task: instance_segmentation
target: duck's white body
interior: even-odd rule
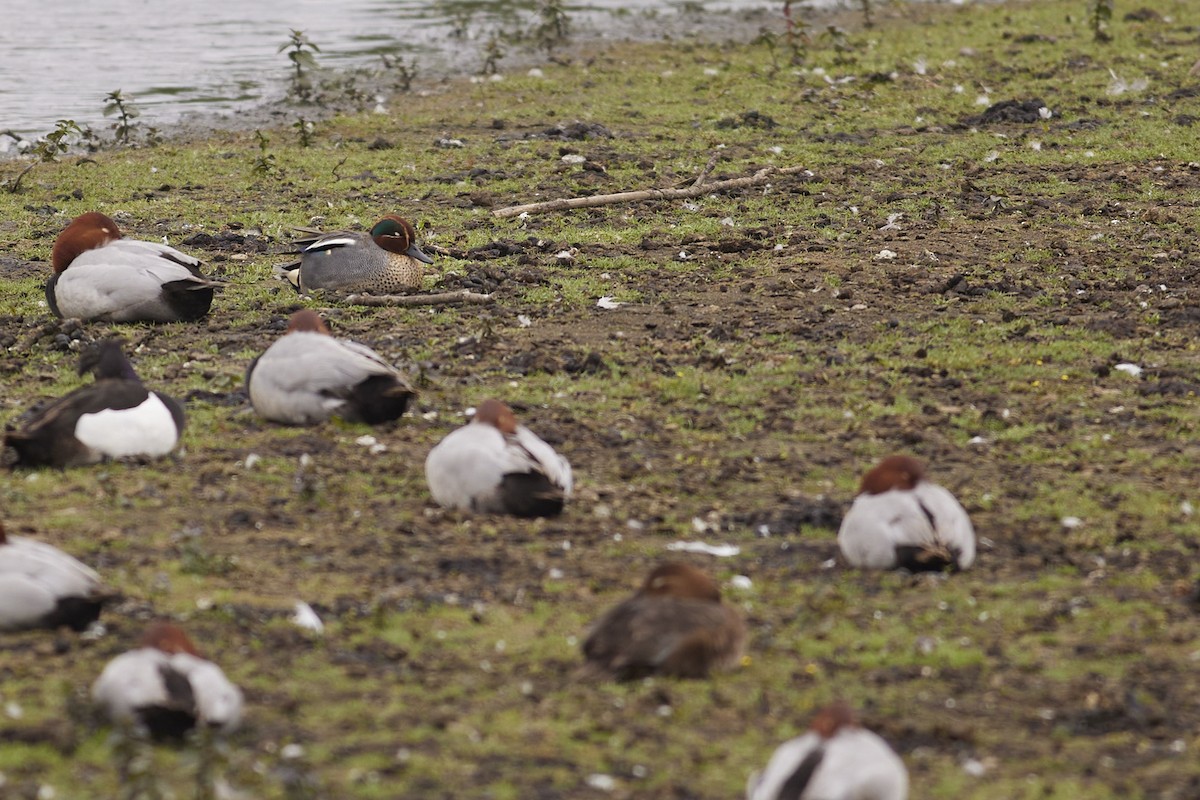
[[[48,544],[23,537],[9,536],[0,544],[0,630],[15,630],[61,624],[79,628],[86,627],[86,623],[75,625],[70,619],[60,619],[64,604],[76,600],[83,604],[96,604],[95,610],[87,622],[96,619],[103,588],[98,574],[71,556]]]
[[[323,421],[335,415],[356,418],[354,394],[357,388],[373,377],[387,378],[385,391],[397,392],[397,388],[407,386],[402,374],[370,348],[352,341],[313,331],[293,331],[280,338],[251,366],[248,376],[249,396],[255,411],[266,419],[289,424],[311,424]]]
[[[858,495],[843,520],[838,535],[839,546],[849,565],[862,568],[891,569],[898,566],[897,547],[944,549],[954,555],[958,568],[965,569],[973,563],[976,553],[975,533],[967,513],[951,492],[941,486],[922,480],[911,489],[894,489],[876,494],[863,493]]]
[[[171,452],[178,443],[180,432],[178,423],[171,410],[158,393],[148,392],[145,400],[132,408],[109,408],[94,412],[81,414],[75,425],[75,437],[95,454],[94,461],[134,457],[161,457]]]
[[[179,708],[181,701],[179,679],[185,680],[190,690],[195,723],[229,731],[235,729],[242,719],[243,699],[241,691],[231,683],[216,664],[186,652],[168,653],[153,647],[143,647],[118,656],[110,661],[92,687],[92,697],[115,722],[140,724],[146,709],[161,708]]]
[[[207,304],[201,312],[183,310],[176,304],[169,303],[164,291],[172,288],[177,295],[191,291],[205,293],[210,303],[214,284],[197,274],[201,262],[171,247],[152,242],[120,238],[81,253],[59,274],[48,289],[54,310],[64,318],[96,319],[112,321],[149,321],[166,322],[197,318],[207,311]]]
[[[428,455],[425,466],[428,484],[434,500],[443,507],[470,510],[482,513],[515,513],[505,499],[502,488],[507,475],[541,475],[567,499],[572,494],[573,480],[570,464],[548,444],[524,426],[517,426],[514,433],[506,434],[494,426],[476,420],[448,434]]]
[[[906,800],[908,793],[908,774],[903,762],[882,738],[870,731],[859,727],[840,728],[833,736],[827,739],[813,731],[784,743],[775,752],[764,771],[752,777],[747,789],[747,800],[782,800],[781,791],[793,779],[792,791],[798,787],[794,783],[804,783],[798,794],[790,792],[785,796],[794,800]],[[811,770],[806,783],[800,773]]]

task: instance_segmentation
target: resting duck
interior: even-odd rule
[[[745,624],[741,616],[729,606],[722,603],[718,585],[701,570],[683,563],[666,563],[653,570],[636,593],[609,611],[592,626],[582,648],[589,667],[622,681],[658,674],[686,678],[704,678],[715,668],[729,668],[740,661],[746,636]]]
[[[310,236],[297,240],[301,260],[280,268],[298,292],[320,289],[327,289],[344,292],[368,292],[383,294],[420,288],[424,272],[423,263],[432,263],[432,259],[417,246],[415,229],[409,221],[396,215],[389,215],[378,221],[368,234],[344,232],[325,233],[306,231]]]
[[[395,420],[404,413],[414,392],[401,373],[370,348],[348,340],[333,337],[321,318],[312,310],[301,310],[292,314],[287,332],[249,366],[246,380],[252,405],[258,414],[269,420],[289,424],[314,424],[336,415],[349,420],[377,424]]]
[[[430,451],[425,464],[427,482],[434,500],[441,506],[483,513],[506,513],[521,517],[548,517],[560,514],[574,487],[570,464],[547,443],[518,423],[511,409],[499,400],[489,399],[480,404],[470,423],[450,433]]]
[[[782,745],[776,750],[764,771],[751,777],[747,790],[747,800],[906,800],[908,793],[908,774],[902,761],[882,738],[870,731],[859,727],[850,708],[842,702],[820,710],[814,719],[809,732]]]
[[[53,275],[46,284],[46,298],[53,313],[60,317],[120,322],[139,321],[161,322],[196,321],[209,312],[217,283],[203,277],[198,260],[163,244],[123,238],[117,225],[110,217],[98,212],[88,212],[74,219],[58,236],[52,251]]]
[[[79,365],[80,374],[92,371],[96,379],[94,383],[77,389],[37,411],[23,429],[6,433],[5,444],[17,452],[16,466],[47,466],[64,467],[95,463],[108,459],[164,456],[175,448],[184,425],[183,411],[175,400],[161,393],[147,390],[124,355],[118,340],[107,340],[83,353]]]
[[[947,489],[925,480],[925,469],[921,462],[909,456],[895,455],[886,458],[863,476],[859,494],[843,519],[837,538],[841,551],[851,566],[880,569],[904,568],[912,572],[965,569],[973,563],[976,549],[974,530],[965,510]]]
[[[103,606],[111,597],[103,588],[97,573],[66,553],[48,544],[22,537],[8,536],[0,522],[0,631],[68,627],[75,631],[82,631],[98,619]]]
[[[235,730],[242,718],[243,698],[241,691],[229,681],[218,666],[202,657],[191,640],[183,630],[171,623],[156,622],[145,631],[138,649],[121,654],[108,663],[92,687],[92,697],[114,723],[127,724],[146,730],[155,738],[180,738],[199,723],[225,732]]]

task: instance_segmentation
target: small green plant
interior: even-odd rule
[[[55,130],[34,142],[26,152],[34,157],[34,161],[29,164],[13,179],[0,183],[9,193],[19,192],[23,178],[39,163],[51,163],[57,161],[59,155],[67,151],[70,145],[70,136],[84,137],[86,131],[73,120],[59,119]],[[8,135],[20,142],[25,141],[9,130]]]
[[[505,51],[498,35],[494,32],[489,38],[483,50],[483,62],[480,69],[480,74],[485,75],[491,75],[496,74],[499,70],[499,63],[505,55]]]
[[[31,152],[38,157],[41,162],[46,163],[57,161],[58,155],[66,152],[69,146],[69,136],[82,136],[85,132],[75,121],[67,119],[61,119],[57,121],[55,130],[36,142]]]
[[[862,9],[864,27],[869,28],[873,26],[873,9],[872,0],[859,0],[861,11]]]
[[[537,47],[545,50],[549,53],[566,42],[570,34],[570,25],[563,0],[542,0],[538,9],[538,22],[532,33],[532,38]]]
[[[1113,38],[1110,29],[1110,25],[1114,11],[1114,0],[1089,0],[1088,19],[1095,41],[1102,42],[1109,42]]]
[[[417,62],[415,58],[407,62],[402,58],[391,58],[384,54],[382,59],[386,70],[395,74],[396,78],[395,83],[396,88],[405,92],[410,91],[418,73]]]
[[[786,44],[791,56],[791,63],[794,65],[802,63],[804,59],[805,49],[811,42],[807,22],[792,15],[792,0],[785,0],[783,11],[786,23]],[[772,56],[774,59],[774,53],[772,49]]]
[[[287,51],[287,58],[291,61],[294,72],[292,79],[292,93],[302,99],[307,99],[311,92],[311,82],[309,78],[309,73],[318,69],[318,64],[314,54],[320,52],[320,48],[301,31],[291,28],[289,40],[278,48],[277,53]]]
[[[135,119],[140,116],[140,111],[131,100],[123,95],[121,90],[117,89],[109,93],[105,98],[105,106],[103,112],[105,117],[117,116],[117,120],[114,126],[114,141],[121,144],[128,144],[131,134],[136,126]]]
[[[278,168],[274,154],[269,151],[269,137],[260,130],[256,130],[255,135],[259,150],[252,163],[252,171],[257,176],[264,177],[275,172]]]
[[[313,141],[313,133],[316,125],[311,121],[301,117],[291,126],[297,131],[301,148],[307,148],[311,146]]]
[[[835,52],[835,63],[844,64],[852,60],[853,47],[846,31],[835,25],[829,25],[821,35],[822,39],[826,40]]]

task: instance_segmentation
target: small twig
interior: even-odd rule
[[[664,199],[685,199],[713,192],[730,190],[763,184],[775,177],[803,172],[805,167],[796,166],[783,168],[769,167],[761,169],[752,176],[725,180],[708,184],[680,189],[650,189],[586,197],[568,198],[501,208],[493,210],[493,215],[502,218],[515,216],[525,213],[537,213],[559,210],[592,207],[645,200]]]
[[[335,179],[340,180],[342,179],[338,171],[348,160],[348,156],[346,156],[337,163],[332,169],[332,174]]]
[[[8,191],[11,193],[16,193],[20,191],[21,182],[28,173],[36,166],[38,162],[34,161],[27,166],[20,172],[16,178],[8,187]]]
[[[494,296],[490,294],[482,294],[466,290],[429,294],[393,295],[350,294],[343,299],[346,303],[365,306],[426,306],[460,304],[486,304],[494,302]]]
[[[708,176],[715,167],[720,157],[720,151],[718,150],[713,152],[712,156],[700,173],[693,184],[693,187],[698,187],[702,185]]]

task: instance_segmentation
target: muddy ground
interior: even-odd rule
[[[813,37],[801,77],[779,78],[777,57],[762,47],[621,48],[505,90],[468,84],[409,102],[401,119],[338,121],[320,151],[279,149],[277,176],[246,178],[252,143],[236,139],[55,167],[12,205],[2,260],[4,420],[74,384],[68,372],[82,344],[114,333],[128,340],[144,379],[186,400],[190,422],[181,453],[161,463],[3,476],[7,530],[56,542],[95,566],[122,595],[97,638],[33,632],[0,643],[0,796],[114,797],[116,751],[82,701],[87,683],[155,617],[176,617],[247,692],[248,723],[217,756],[224,794],[249,797],[731,797],[821,702],[845,696],[907,762],[915,797],[1200,797],[1196,559],[1197,406],[1196,212],[1200,172],[1188,156],[1197,99],[1180,54],[1195,35],[1182,5],[1173,17],[1123,22],[1133,53],[1104,51],[1048,3],[1035,8],[903,11],[893,21],[943,74],[912,72],[909,48],[876,31],[852,34],[851,47]],[[712,571],[751,626],[748,664],[708,681],[598,685],[580,680],[578,642],[589,621],[665,558],[684,558]],[[54,234],[88,204],[126,211],[130,236],[167,236],[231,283],[202,323],[157,326],[54,323],[36,303]],[[421,393],[401,423],[377,430],[339,423],[289,430],[253,417],[240,375],[302,306],[321,308],[336,333],[370,345],[410,372]],[[468,288],[494,295],[490,306],[429,309],[363,308],[297,296],[270,273],[285,258],[287,225],[370,217],[380,208],[405,208],[439,257],[427,289]],[[851,571],[838,562],[835,531],[863,469],[890,452],[916,453],[966,504],[981,537],[980,559],[969,573],[923,578]],[[500,396],[576,466],[578,491],[562,518],[532,522],[446,512],[432,505],[421,476],[427,450],[485,396]],[[813,173],[684,203],[648,202],[499,222],[488,212],[507,203],[688,182],[718,143],[728,146],[711,179],[739,177],[769,163],[812,163]],[[986,120],[950,87],[1001,75],[1015,100],[1048,98],[1053,120]],[[1101,60],[1132,70],[1139,49],[1164,64],[1149,95],[1109,96]],[[151,773],[172,797],[191,794],[195,748],[153,751]],[[737,546],[730,558],[669,550],[679,540]],[[301,599],[327,624],[319,636],[288,620]],[[844,87],[808,70],[820,64],[862,79]],[[466,143],[450,151],[428,144],[447,134]]]

